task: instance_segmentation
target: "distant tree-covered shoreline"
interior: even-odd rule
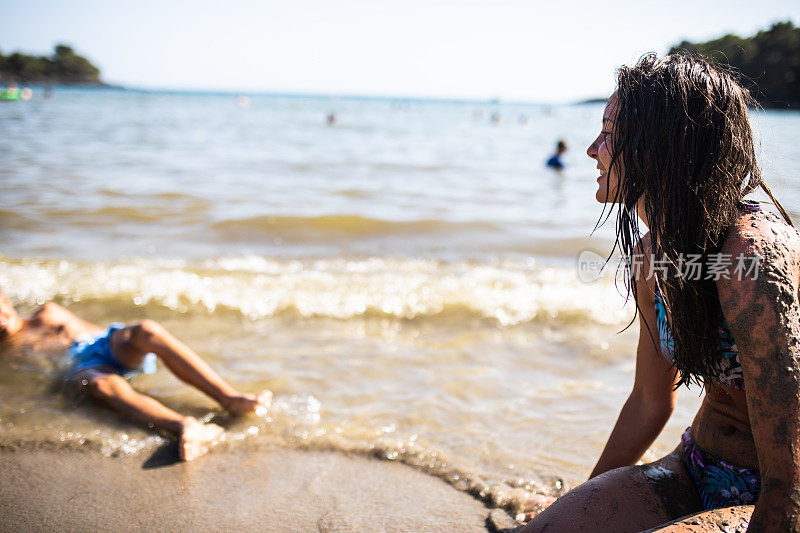
[[[85,58],[76,54],[71,47],[59,43],[55,48],[52,56],[34,56],[15,52],[7,56],[0,53],[0,83],[36,83],[82,85],[105,85],[100,79],[100,71]]]
[[[740,74],[743,85],[748,88],[761,105],[765,107],[800,109],[800,29],[790,21],[774,23],[770,29],[760,31],[752,37],[744,38],[731,34],[704,43],[693,43],[684,41],[672,47],[669,53],[685,51],[705,58],[717,63],[729,65]]]

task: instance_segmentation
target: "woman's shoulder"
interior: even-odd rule
[[[634,256],[631,263],[632,273],[637,285],[637,298],[640,304],[647,302],[651,303],[654,302],[655,285],[655,278],[653,264],[653,256],[651,238],[650,232],[642,236],[634,249]]]
[[[742,214],[730,228],[721,248],[721,253],[734,259],[740,256],[758,256],[764,261],[770,261],[781,258],[785,260],[797,260],[800,256],[800,234],[796,228],[790,225],[776,214],[771,212],[760,211]]]
[[[649,231],[640,238],[634,249],[634,264],[637,268],[636,273],[637,278],[649,279],[652,278],[653,268],[652,270],[653,251],[650,232]]]
[[[786,291],[795,295],[800,277],[800,232],[772,212],[756,212],[742,215],[730,228],[717,258],[724,262],[716,282],[723,310],[743,307],[757,301],[763,294]]]

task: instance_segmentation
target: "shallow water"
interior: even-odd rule
[[[249,108],[238,108],[232,95],[156,94],[102,90],[56,90],[54,98],[0,106],[0,120],[10,141],[0,145],[0,286],[25,313],[51,298],[97,324],[153,317],[194,348],[234,385],[245,390],[272,389],[277,397],[264,417],[230,421],[213,403],[165,372],[134,378],[133,385],[178,410],[224,424],[238,446],[268,440],[292,446],[359,451],[409,463],[500,503],[521,494],[515,487],[553,492],[580,482],[589,473],[633,381],[636,327],[619,334],[632,316],[611,277],[584,284],[576,273],[578,255],[588,249],[605,255],[611,249],[611,223],[591,233],[602,209],[594,200],[596,170],[583,151],[597,131],[603,107],[253,97]],[[57,388],[59,366],[39,359],[0,359],[0,443],[76,447],[111,455],[152,452],[162,439]],[[768,111],[757,115],[767,179],[790,212],[797,218],[800,114]],[[684,391],[677,413],[647,457],[671,451],[699,403],[699,391]],[[567,170],[559,175],[542,167],[558,137],[568,140]],[[330,111],[338,114],[335,128],[324,125]],[[491,125],[491,113],[500,113],[501,124]]]

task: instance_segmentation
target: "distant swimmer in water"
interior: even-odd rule
[[[556,152],[547,160],[546,165],[548,167],[557,170],[563,170],[564,166],[561,156],[567,151],[567,146],[565,140],[558,140],[556,147]]]
[[[327,124],[328,126],[332,126],[336,125],[337,119],[335,114],[334,113],[330,113],[327,117]]]
[[[52,302],[46,303],[26,319],[20,317],[9,298],[0,291],[0,348],[12,354],[39,351],[69,357],[69,367],[63,379],[75,384],[108,407],[153,428],[174,435],[178,440],[180,458],[185,461],[190,461],[200,456],[223,438],[224,430],[220,426],[209,423],[205,424],[190,416],[183,416],[150,397],[135,391],[126,380],[139,373],[154,373],[156,358],[163,362],[176,377],[200,390],[218,402],[231,414],[240,415],[253,413],[267,407],[273,394],[266,390],[256,395],[238,392],[213,371],[198,355],[153,320],[145,320],[133,325],[114,323],[104,329],[81,319],[70,311]]]
[[[245,95],[239,95],[236,99],[236,105],[241,108],[244,109],[250,107],[251,101],[249,97]]]

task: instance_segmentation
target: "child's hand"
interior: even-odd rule
[[[231,397],[226,400],[223,406],[227,411],[234,415],[243,415],[254,414],[258,416],[264,416],[271,402],[273,394],[268,390],[264,390],[257,395],[245,393],[236,395]]]

